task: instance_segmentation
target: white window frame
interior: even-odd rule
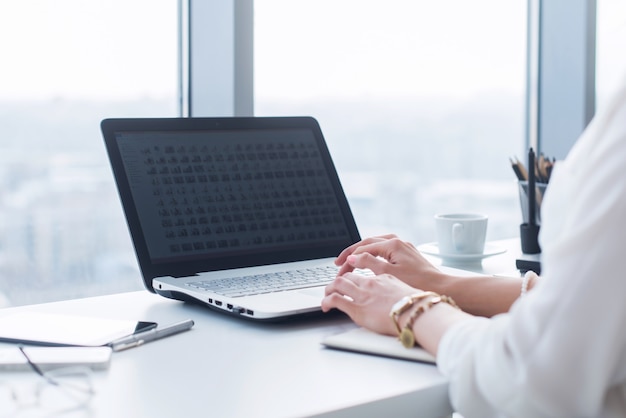
[[[528,145],[548,156],[560,159],[564,158],[573,144],[585,128],[595,113],[595,80],[596,0],[528,0],[528,31],[526,140]]]
[[[179,0],[179,20],[180,24],[179,39],[179,75],[180,101],[179,105],[181,116],[191,117],[212,116],[250,116],[254,115],[253,104],[253,0]]]

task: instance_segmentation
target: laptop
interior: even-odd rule
[[[108,155],[145,286],[150,291],[171,299],[200,303],[212,309],[255,320],[276,320],[320,311],[324,288],[337,274],[333,261],[342,250],[360,239],[359,233],[318,122],[312,117],[228,117],[224,118],[153,118],[105,119],[100,123]]]

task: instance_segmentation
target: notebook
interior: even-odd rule
[[[350,330],[327,336],[321,342],[325,347],[354,352],[421,362],[430,363],[436,363],[435,357],[422,348],[418,346],[408,349],[402,346],[398,338],[386,335],[379,334],[361,327],[350,329]]]
[[[312,117],[233,117],[229,118],[158,118],[106,119],[101,122],[103,137],[145,286],[150,291],[169,298],[200,303],[210,308],[256,320],[275,320],[319,311],[325,285],[335,277],[337,269],[332,262],[340,251],[360,239],[359,233],[318,122]]]

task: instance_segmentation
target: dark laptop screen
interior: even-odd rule
[[[105,119],[101,125],[107,151],[145,285],[152,292],[152,278],[166,276],[183,277],[202,272],[334,257],[342,250],[360,239],[354,219],[318,123],[312,117],[227,117],[223,118],[149,118]]]
[[[349,238],[349,232],[313,134],[309,129],[269,130],[161,132],[142,132],[124,131],[116,133],[116,138],[149,253],[153,262],[165,262],[182,257],[217,257],[254,252],[325,245],[329,242],[346,242]]]

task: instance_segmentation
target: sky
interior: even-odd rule
[[[348,95],[394,96],[434,94],[465,95],[474,93],[488,84],[495,89],[509,89],[512,78],[523,82],[525,51],[525,0],[444,0],[440,1],[412,0],[323,0],[306,1],[280,0],[261,0],[256,3],[257,36],[256,53],[268,64],[255,67],[259,79],[268,83],[257,83],[257,90],[263,97],[280,96],[296,89],[301,96],[331,96],[336,90]],[[283,89],[276,89],[275,73],[279,73]]]
[[[470,96],[488,87],[495,91],[518,92],[525,78],[525,26],[526,0],[385,0],[255,0],[255,88],[257,96],[272,99],[321,97],[403,96],[426,95]],[[177,60],[177,0],[22,0],[0,2],[0,52],[3,56],[0,74],[0,100],[66,98],[102,98],[171,97],[176,95]],[[598,0],[599,36],[603,43],[597,49],[601,61],[597,71],[603,85],[611,85],[626,65],[626,56],[622,53],[626,36],[626,2],[622,0]]]
[[[3,56],[0,83],[0,99],[19,99],[67,97],[78,98],[120,98],[148,96],[159,97],[170,96],[176,91],[177,0],[21,0],[0,2],[0,52]]]
[[[626,73],[626,54],[622,51],[626,51],[626,1],[622,0],[598,0],[597,21],[597,37],[598,39],[596,51],[598,64],[596,70],[596,74],[598,94],[598,102],[601,102],[607,98],[614,89],[615,85],[621,82]]]

